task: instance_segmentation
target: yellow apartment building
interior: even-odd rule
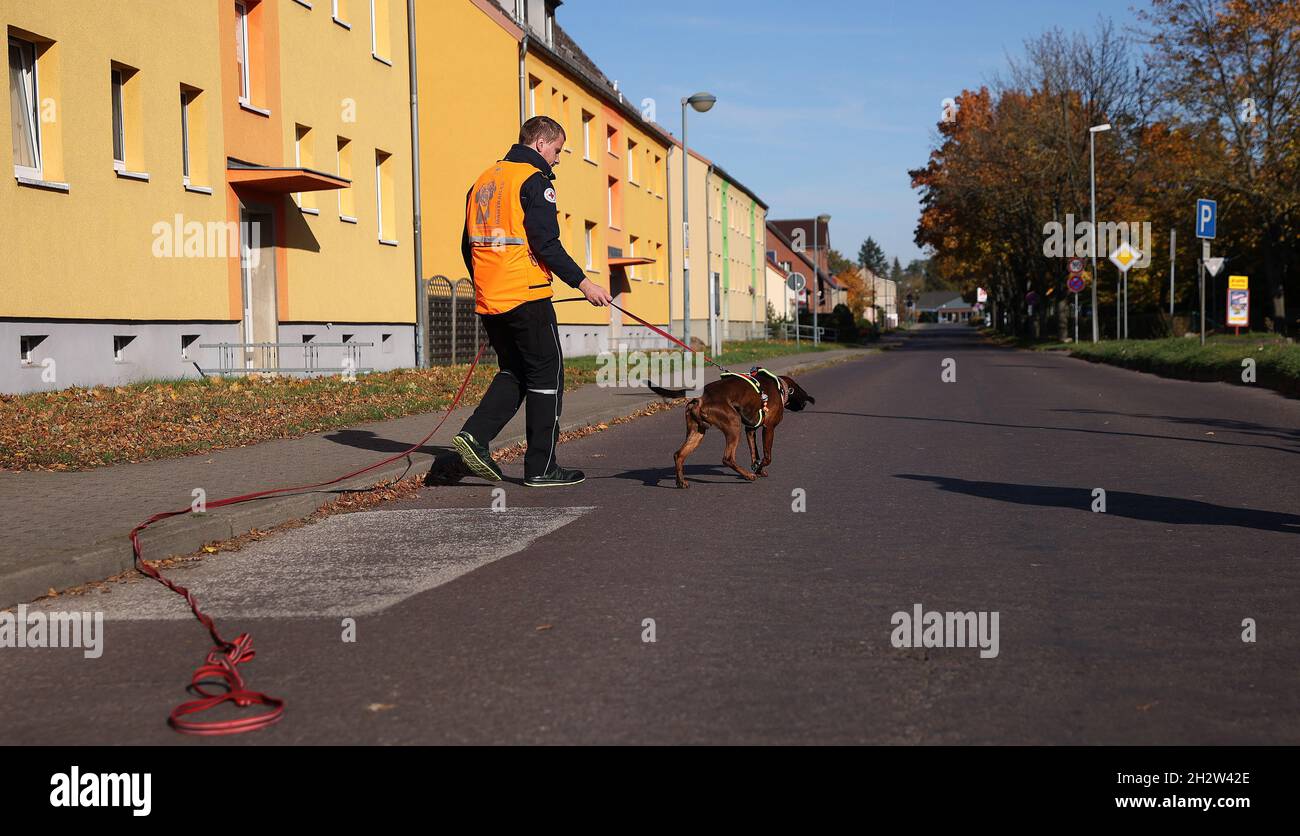
[[[424,3],[417,8],[424,274],[465,277],[460,245],[467,188],[484,168],[504,155],[516,138],[521,122],[536,115],[548,115],[564,125],[568,139],[555,173],[562,244],[593,280],[610,287],[617,303],[661,328],[668,323],[668,138],[608,80],[555,21],[556,0],[508,0],[500,4],[486,0],[446,0],[427,12]],[[631,346],[665,346],[667,341],[613,309],[568,302],[555,307],[564,352],[570,356],[596,353],[618,342]],[[558,281],[555,287],[557,301],[578,294]],[[433,66],[435,62],[465,69],[469,76]],[[649,263],[621,265],[619,259],[650,259]]]
[[[761,338],[765,335],[765,315],[768,296],[765,266],[767,203],[711,160],[691,149],[687,180],[689,195],[689,257],[684,251],[682,239],[682,157],[680,141],[674,139],[674,151],[669,160],[669,178],[674,187],[670,208],[670,230],[673,333],[681,335],[683,316],[683,264],[690,268],[690,310],[688,334],[719,350],[722,341]]]
[[[406,13],[402,0],[133,0],[127,13],[90,12],[81,0],[0,0],[0,25],[6,33],[9,83],[0,88],[0,107],[12,120],[7,177],[0,178],[0,346],[0,391],[17,392],[258,368],[339,371],[405,367],[415,363],[415,288]],[[248,343],[279,344],[250,350]]]

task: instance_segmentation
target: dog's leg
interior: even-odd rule
[[[702,441],[707,424],[699,420],[697,411],[699,407],[699,399],[694,399],[688,406],[686,411],[687,431],[687,436],[682,446],[676,453],[674,457],[676,474],[676,484],[678,488],[688,488],[689,484],[684,476],[683,469],[684,461],[699,445]]]
[[[735,453],[740,440],[741,430],[741,424],[739,414],[733,411],[728,420],[719,424],[719,428],[724,434],[726,438],[726,445],[724,451],[723,463],[734,470],[748,481],[753,481],[757,478],[753,473],[737,464],[735,460]]]
[[[758,475],[765,477],[769,474],[765,471],[772,460],[772,452],[774,437],[775,426],[765,426],[763,436],[764,455],[758,469]]]
[[[751,455],[751,465],[757,472],[760,460],[757,449],[756,437],[757,429],[752,429],[746,428],[746,437]]]

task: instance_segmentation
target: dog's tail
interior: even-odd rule
[[[697,397],[691,399],[686,406],[686,416],[688,427],[698,427],[702,430],[705,425],[700,412],[701,398]]]

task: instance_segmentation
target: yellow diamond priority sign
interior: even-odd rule
[[[1123,272],[1127,272],[1134,262],[1140,259],[1142,255],[1139,251],[1132,247],[1127,242],[1123,242],[1115,251],[1110,254],[1109,259],[1114,264]]]

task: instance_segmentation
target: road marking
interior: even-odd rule
[[[489,509],[435,509],[378,511],[343,514],[254,543],[237,552],[210,557],[187,569],[169,569],[168,576],[194,593],[202,609],[217,619],[356,616],[375,613],[523,549],[538,539],[591,512],[594,506],[559,508],[517,508],[495,512]],[[106,620],[168,620],[193,618],[183,599],[152,581],[112,587],[112,594],[92,593],[76,599],[76,609],[102,611]],[[69,599],[58,597],[39,608],[51,611],[70,607]]]

